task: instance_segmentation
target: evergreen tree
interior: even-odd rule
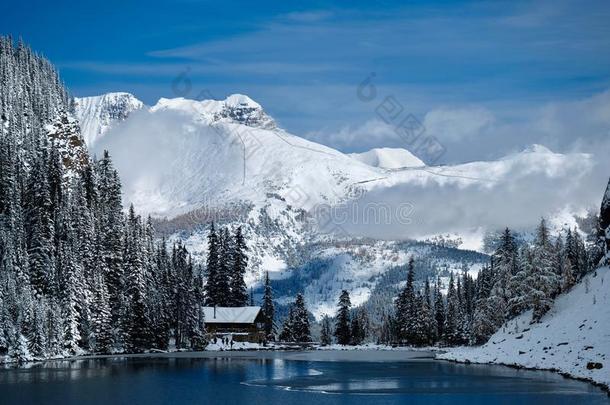
[[[97,235],[99,239],[98,243],[101,262],[108,286],[113,323],[118,324],[125,312],[124,303],[124,294],[125,288],[124,281],[123,254],[124,242],[123,244],[124,219],[122,211],[121,185],[118,174],[115,170],[108,152],[104,151],[103,158],[97,162],[96,170],[99,181],[98,187],[99,195],[99,211]]]
[[[432,301],[432,297],[430,285],[428,278],[426,278],[422,303],[422,307],[420,311],[421,320],[420,323],[423,324],[425,331],[425,344],[432,345],[438,340],[438,329],[435,311]]]
[[[579,265],[580,257],[578,243],[574,234],[577,234],[577,230],[575,229],[573,234],[571,229],[568,228],[566,235],[565,246],[565,260],[570,266],[570,271],[571,275],[564,274],[565,277],[572,279],[577,279],[580,272]]]
[[[531,302],[529,297],[530,291],[530,287],[527,282],[534,270],[532,266],[533,261],[532,256],[532,250],[527,246],[523,246],[519,252],[518,261],[518,270],[516,274],[511,277],[510,283],[510,287],[513,292],[513,296],[508,303],[508,312],[509,316],[513,317],[520,314],[531,307]]]
[[[558,289],[558,292],[564,292],[569,290],[574,285],[574,281],[571,264],[568,258],[566,245],[565,247],[562,236],[560,234],[556,239],[554,248],[555,260],[554,266],[556,271],[557,276],[561,283]]]
[[[219,287],[219,248],[218,239],[215,228],[214,223],[212,223],[208,237],[208,247],[206,271],[207,281],[205,287],[206,305],[211,306],[219,306],[222,300],[220,296]]]
[[[552,301],[559,289],[560,284],[554,265],[555,265],[549,232],[544,219],[542,219],[538,227],[532,253],[532,270],[524,283],[529,287],[529,297],[533,311],[533,322],[536,322],[550,309]]]
[[[600,211],[599,222],[599,238],[603,247],[604,256],[600,262],[600,265],[610,265],[610,180],[609,180],[604,196],[602,200]]]
[[[445,307],[441,290],[441,282],[440,277],[437,277],[434,290],[434,316],[436,328],[436,338],[441,339],[444,335],[445,313]]]
[[[112,346],[111,321],[111,311],[108,292],[107,285],[100,274],[94,276],[94,290],[92,312],[93,329],[94,339],[94,350],[97,352],[106,353],[110,353]]]
[[[294,325],[295,321],[294,310],[294,304],[290,304],[288,315],[284,321],[282,326],[282,330],[279,337],[280,341],[287,342],[292,342],[296,340],[295,338]]]
[[[268,271],[265,274],[265,282],[263,300],[261,309],[265,319],[265,333],[268,338],[273,336],[274,332],[274,326],[273,326],[275,314],[275,310],[273,300],[273,291],[271,286]]]
[[[42,152],[39,156],[29,176],[26,198],[26,226],[28,230],[27,239],[27,253],[29,261],[29,277],[38,296],[49,293],[54,277],[54,225],[52,215],[52,204],[46,168],[46,153]]]
[[[404,288],[399,295],[395,303],[396,320],[399,333],[399,338],[411,343],[416,339],[414,335],[417,319],[417,305],[414,284],[414,260],[412,256],[408,261],[407,282]]]
[[[219,248],[218,250],[219,254],[217,287],[219,296],[218,301],[220,306],[231,306],[233,301],[231,289],[232,263],[232,248],[233,242],[231,236],[226,228],[220,228],[218,235]]]
[[[447,297],[447,301],[446,314],[444,326],[444,341],[450,345],[460,344],[461,338],[458,328],[459,326],[459,304],[457,291],[455,287],[453,272],[450,276]]]
[[[351,345],[359,345],[363,343],[366,339],[367,335],[367,331],[369,327],[368,323],[368,317],[365,309],[362,307],[355,310],[351,317],[351,323],[350,327],[351,331]]]
[[[322,322],[320,340],[320,344],[323,346],[327,346],[332,344],[332,338],[331,323],[330,319],[326,314],[322,320]]]
[[[293,322],[292,326],[293,330],[293,339],[297,342],[310,342],[311,338],[309,316],[304,299],[303,295],[299,293],[296,298],[294,305],[293,316]]]
[[[64,324],[64,335],[63,337],[64,347],[69,353],[74,354],[78,352],[81,339],[80,330],[81,314],[83,310],[83,306],[82,299],[83,295],[82,276],[82,271],[78,265],[73,253],[66,243],[61,243],[59,249],[60,253],[59,264],[63,276],[62,288],[63,294],[62,317]]]
[[[343,345],[347,345],[351,342],[350,317],[350,311],[351,303],[348,291],[343,289],[339,298],[338,306],[338,310],[336,318],[335,332],[335,336],[338,344]]]
[[[238,227],[229,250],[230,257],[231,273],[230,282],[231,300],[230,304],[235,307],[246,306],[248,299],[246,285],[244,281],[244,277],[246,272],[247,262],[247,254],[246,256],[247,247],[242,232],[242,228]]]
[[[385,344],[389,345],[394,343],[397,335],[395,322],[392,316],[384,312],[382,315],[381,324],[379,335],[378,344]]]

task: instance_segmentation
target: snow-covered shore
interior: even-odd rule
[[[22,364],[8,363],[0,364],[0,367],[10,368],[14,367],[27,368],[46,362],[78,361],[96,359],[121,359],[132,358],[136,359],[157,358],[216,358],[259,359],[278,359],[294,361],[326,361],[333,362],[337,361],[350,362],[386,362],[407,361],[425,359],[433,359],[435,354],[431,351],[421,350],[412,350],[408,348],[395,349],[391,350],[363,348],[352,350],[337,350],[333,349],[323,350],[284,350],[277,347],[271,348],[239,348],[235,347],[231,350],[208,350],[192,352],[188,351],[157,352],[124,354],[106,354],[84,355],[27,362]]]
[[[527,312],[510,321],[483,346],[475,347],[451,348],[445,353],[437,355],[438,359],[464,362],[501,364],[525,368],[553,370],[572,377],[590,381],[609,389],[610,382],[610,268],[604,267],[587,276],[569,292],[557,298],[553,307],[542,319],[540,323],[530,324],[531,312]]]

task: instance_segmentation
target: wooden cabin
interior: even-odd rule
[[[229,337],[234,341],[242,341],[256,343],[261,343],[265,341],[264,322],[264,316],[259,306],[247,306],[245,307],[203,307],[206,330],[210,337],[216,337],[218,338]]]

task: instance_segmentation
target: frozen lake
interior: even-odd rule
[[[0,403],[5,404],[192,404],[316,404],[353,404],[353,400],[366,404],[442,403],[486,404],[493,403],[569,403],[604,404],[609,402],[608,396],[601,390],[586,383],[567,379],[554,373],[519,370],[498,366],[456,364],[432,360],[427,352],[390,351],[318,351],[314,352],[214,352],[167,354],[163,355],[95,358],[39,363],[26,368],[0,370]]]

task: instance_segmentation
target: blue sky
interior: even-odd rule
[[[567,150],[607,137],[610,71],[610,1],[516,1],[472,2],[458,1],[298,2],[259,1],[255,2],[161,1],[108,1],[100,2],[32,1],[4,5],[0,18],[0,32],[20,37],[53,61],[59,68],[66,84],[77,97],[112,91],[129,91],[150,105],[160,97],[184,95],[193,99],[207,93],[221,99],[232,93],[246,93],[256,100],[289,131],[349,152],[377,146],[404,146],[388,125],[380,121],[376,108],[385,97],[392,96],[446,146],[445,162],[493,158],[532,143],[543,142],[554,149]],[[585,103],[604,113],[602,121],[579,116],[574,121],[587,121],[572,129],[557,112]],[[358,85],[373,73],[378,99],[366,103],[357,97]],[[174,84],[186,76],[192,86],[188,92]],[[548,129],[563,125],[556,136]]]

